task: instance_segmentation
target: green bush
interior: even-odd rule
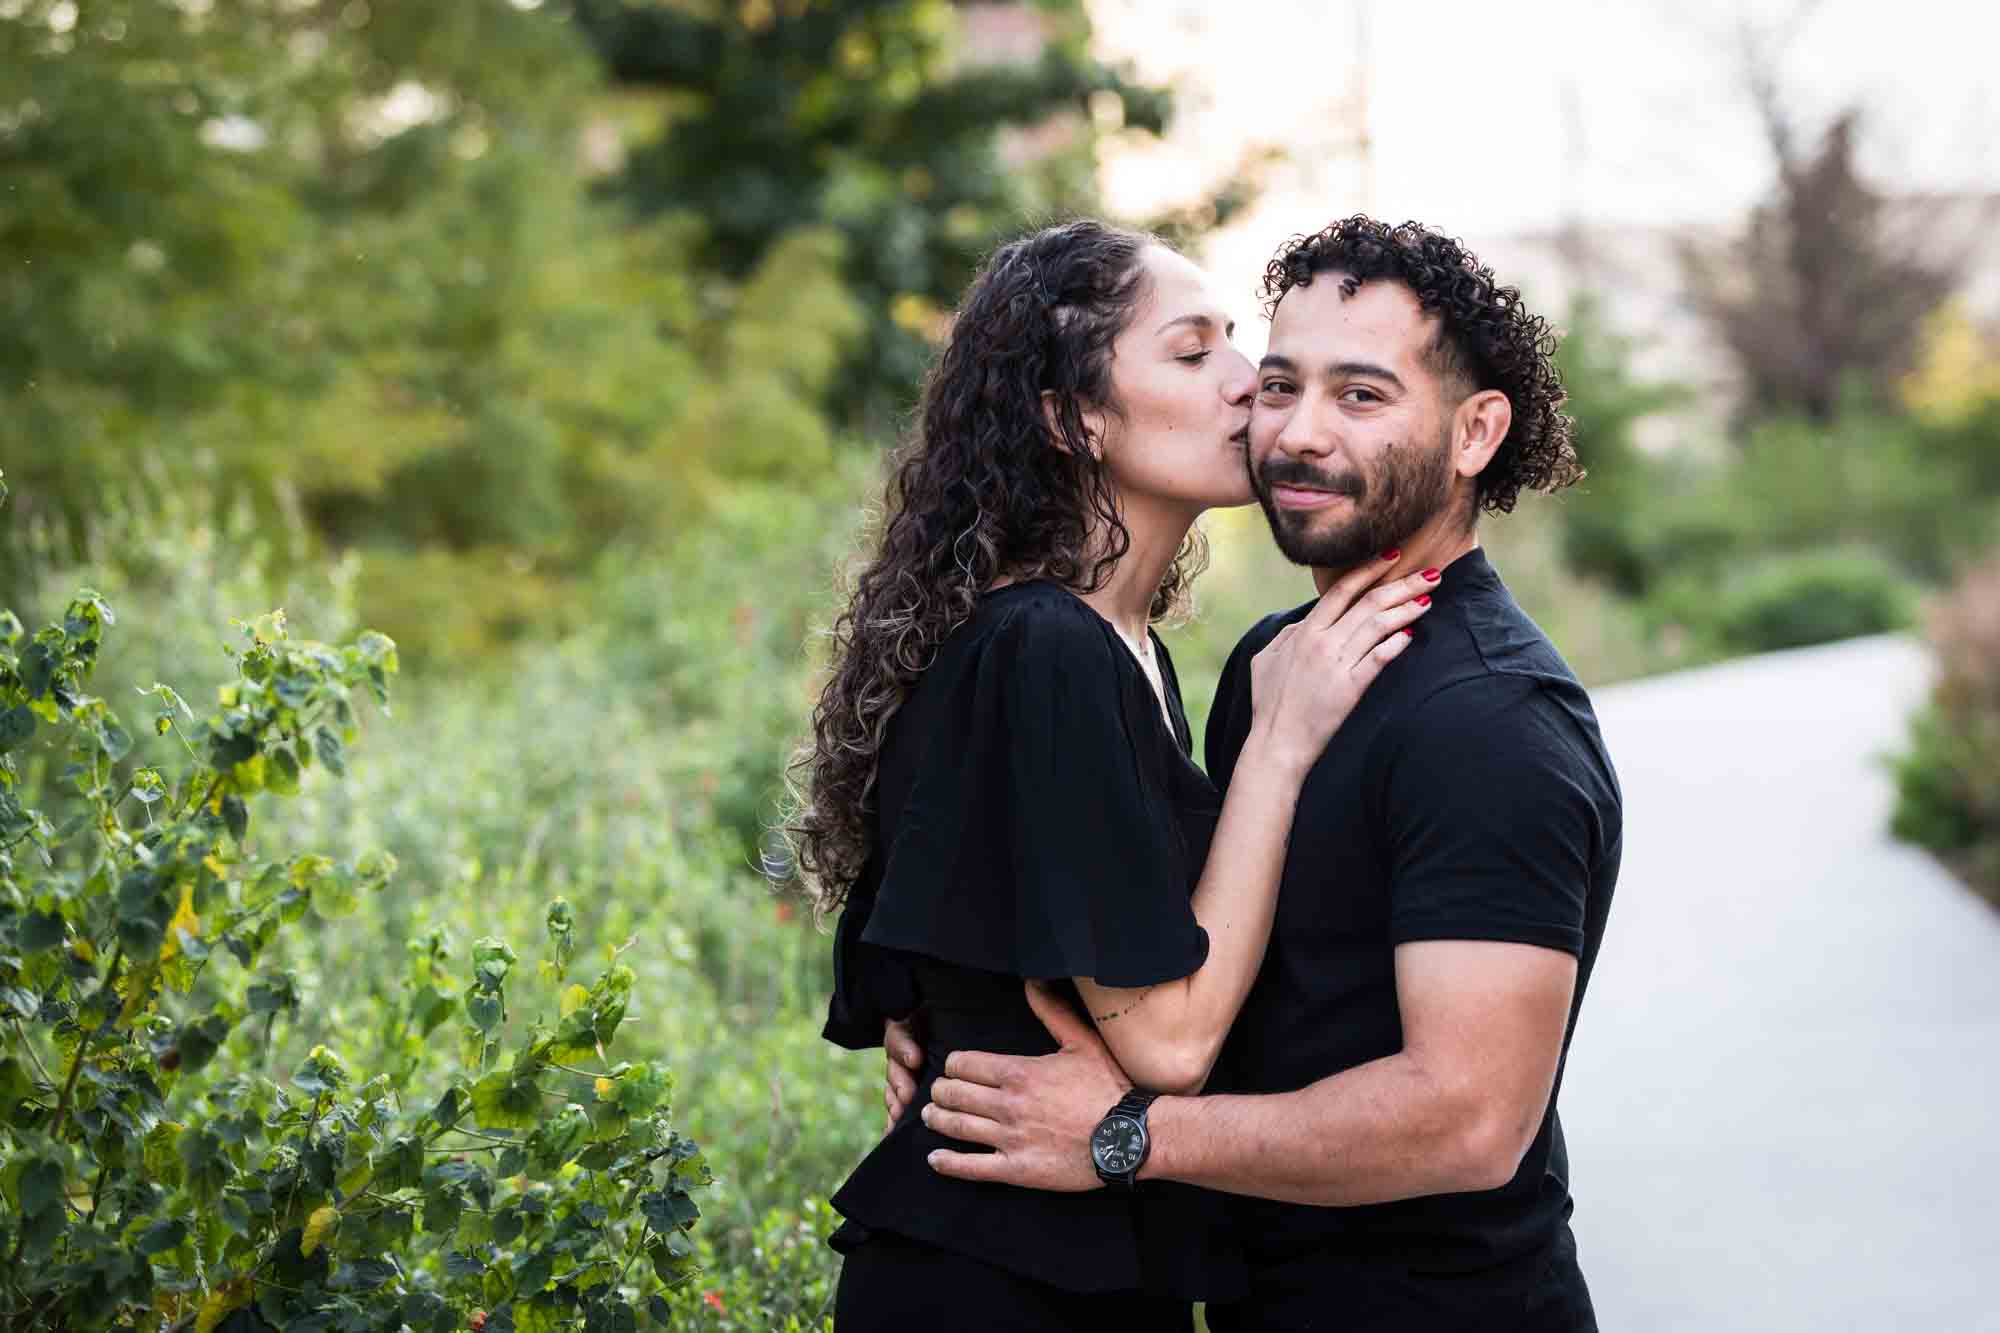
[[[1577,574],[1600,581],[1627,598],[1643,593],[1658,571],[1651,567],[1646,515],[1658,496],[1669,469],[1638,446],[1637,430],[1646,419],[1684,405],[1691,395],[1683,386],[1637,380],[1628,368],[1635,344],[1608,326],[1597,297],[1586,294],[1572,302],[1556,358],[1566,396],[1565,409],[1575,421],[1573,445],[1587,474],[1580,484],[1555,498],[1549,506],[1557,518],[1562,556]]]
[[[1895,835],[1945,855],[1988,897],[2000,904],[2000,560],[1993,560],[1966,575],[1934,611],[1930,628],[1940,671],[1931,699],[1912,719],[1910,749],[1895,759],[1898,795],[1891,826]]]
[[[280,852],[277,839],[250,836],[267,800],[344,775],[360,693],[386,708],[395,646],[378,634],[341,648],[290,639],[280,612],[244,626],[236,681],[219,691],[220,710],[202,724],[172,688],[155,683],[152,729],[183,747],[178,772],[129,765],[134,738],[102,700],[84,693],[114,614],[88,591],[31,639],[11,612],[0,612],[0,1010],[8,1019],[0,1055],[0,1296],[9,1329],[346,1327],[631,1329],[670,1317],[664,1289],[694,1271],[692,1188],[710,1179],[700,1154],[667,1120],[671,1075],[659,1062],[611,1062],[607,1049],[627,1010],[636,972],[614,958],[590,986],[569,982],[577,920],[563,899],[546,907],[541,1013],[508,982],[517,955],[498,937],[475,942],[463,986],[451,978],[457,949],[437,930],[404,949],[397,1000],[374,1013],[374,1070],[316,1044],[282,1081],[271,1077],[274,1028],[300,1016],[301,978],[275,961],[308,918],[345,918],[397,874],[393,855]],[[82,813],[58,825],[31,802],[50,784],[74,792]],[[437,1031],[457,1017],[458,1042]]]
[[[754,1223],[750,1248],[743,1260],[724,1266],[721,1255],[705,1235],[698,1248],[707,1277],[673,1290],[666,1298],[675,1316],[687,1325],[731,1333],[816,1333],[830,1324],[837,1275],[824,1240],[841,1219],[823,1199],[808,1197],[795,1207],[773,1208]]]
[[[404,659],[395,707],[422,724],[397,726],[393,744],[353,747],[343,781],[306,781],[296,796],[258,808],[255,838],[279,847],[379,847],[401,863],[391,890],[364,897],[350,916],[274,937],[262,958],[293,973],[302,1004],[273,1030],[265,1070],[291,1069],[319,1043],[338,1048],[351,1067],[394,1071],[405,1056],[391,1019],[409,1006],[403,941],[541,938],[547,901],[560,894],[574,906],[574,937],[616,943],[635,977],[617,1058],[672,1063],[677,1131],[699,1143],[717,1179],[701,1204],[702,1289],[718,1289],[758,1266],[763,1222],[835,1187],[879,1134],[880,1059],[837,1051],[818,1039],[830,977],[829,946],[795,904],[775,897],[759,871],[755,833],[767,817],[777,770],[809,707],[810,660],[800,646],[849,541],[853,516],[832,493],[812,499],[796,490],[781,503],[743,495],[720,508],[727,522],[692,531],[665,553],[639,554],[598,570],[577,609],[584,628],[562,640],[538,636],[499,656],[428,673]],[[98,664],[99,692],[113,699],[151,682],[153,655],[204,682],[196,700],[237,676],[234,662],[204,642],[223,587],[236,602],[327,607],[323,589],[275,574],[277,549],[234,527],[213,528],[198,549],[172,507],[137,507],[89,566],[41,557],[24,586],[39,589],[101,584],[121,612],[117,652]],[[140,726],[128,764],[166,764],[179,743]],[[801,1247],[791,1258],[831,1282],[839,1257],[823,1245]],[[732,1298],[728,1309],[749,1328],[765,1314]],[[144,579],[121,568],[126,549],[144,555]]]
[[[1718,656],[1774,651],[1898,629],[1909,623],[1911,592],[1906,582],[1886,561],[1867,551],[1831,550],[1766,558],[1717,588],[1679,579],[1656,601],[1656,611],[1693,634],[1706,650]]]

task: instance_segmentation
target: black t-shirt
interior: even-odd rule
[[[1290,1091],[1402,1049],[1392,950],[1405,942],[1453,939],[1521,942],[1563,950],[1580,959],[1564,1054],[1604,929],[1623,845],[1620,791],[1586,693],[1546,637],[1515,602],[1477,548],[1447,567],[1410,648],[1372,685],[1310,773],[1298,802],[1269,950],[1209,1089],[1253,1093]],[[1239,1198],[1237,1214],[1254,1261],[1271,1263],[1316,1249],[1393,1257],[1418,1270],[1464,1272],[1507,1263],[1549,1246],[1569,1215],[1568,1167],[1554,1097],[1515,1178],[1501,1189],[1338,1209]],[[1206,738],[1209,773],[1225,789],[1251,722],[1251,658],[1313,604],[1261,621],[1238,645],[1220,680]]]
[[[1171,660],[1154,637],[1172,724],[1128,647],[1092,608],[1059,585],[1032,581],[993,591],[948,639],[890,723],[878,759],[876,848],[843,913],[835,940],[836,984],[824,1036],[854,1050],[881,1044],[883,1019],[923,1011],[926,1063],[911,1110],[832,1198],[848,1223],[834,1238],[841,1249],[880,1229],[968,1254],[1074,1292],[1148,1289],[1193,1297],[1221,1296],[1241,1281],[1232,1238],[1212,1195],[1153,1182],[1133,1193],[1055,1194],[946,1178],[929,1169],[925,1155],[939,1147],[972,1148],[931,1132],[916,1114],[953,1049],[1041,1056],[1055,1047],[1024,998],[1022,979],[1090,977],[1107,986],[1138,987],[1188,976],[1205,962],[1209,943],[1190,906],[1220,805],[1216,790],[1196,764]]]

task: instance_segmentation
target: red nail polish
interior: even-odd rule
[[[1427,594],[1423,594],[1416,597],[1414,600],[1418,605],[1427,606],[1431,603],[1431,597]]]
[[[1400,558],[1401,552],[1399,547],[1382,553],[1381,558],[1386,561],[1392,561]]]
[[[1441,576],[1441,570],[1437,568],[1430,568],[1422,571],[1422,577],[1429,581],[1435,582],[1439,580]]]
[[[1405,628],[1400,631],[1405,637],[1410,638],[1414,637],[1412,629]]]

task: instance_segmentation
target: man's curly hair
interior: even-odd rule
[[[1509,398],[1513,414],[1509,432],[1476,483],[1476,506],[1488,512],[1511,513],[1521,489],[1552,492],[1577,482],[1585,475],[1573,448],[1574,421],[1561,410],[1566,396],[1552,358],[1558,338],[1547,321],[1524,308],[1518,289],[1499,285],[1491,271],[1457,240],[1410,221],[1393,227],[1362,214],[1335,222],[1315,235],[1292,237],[1266,267],[1262,289],[1266,316],[1272,315],[1285,294],[1327,272],[1341,273],[1343,295],[1353,296],[1363,282],[1384,278],[1404,284],[1416,297],[1424,311],[1442,319],[1429,362],[1442,378],[1464,380],[1468,393],[1493,388]]]

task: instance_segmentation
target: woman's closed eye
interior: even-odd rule
[[[1203,364],[1211,354],[1211,349],[1203,349],[1198,351],[1185,353],[1177,355],[1176,359],[1184,364],[1197,366]]]

